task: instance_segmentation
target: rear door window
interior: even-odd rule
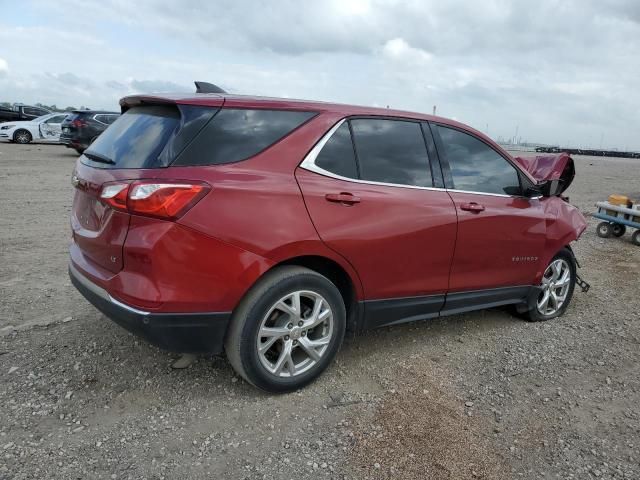
[[[348,122],[344,122],[333,134],[326,143],[317,157],[315,161],[315,165],[331,173],[344,177],[358,179],[358,174],[352,140]]]
[[[490,146],[473,136],[455,129],[438,125],[437,127],[444,149],[445,157],[448,163],[453,182],[453,189],[464,191],[495,194],[512,194],[520,189],[520,183],[516,168]]]
[[[429,187],[433,185],[427,150],[420,123],[410,121],[383,119],[353,119],[351,123],[358,162],[360,169],[360,178],[364,180],[403,185]]]
[[[252,157],[275,143],[314,116],[315,112],[272,110],[229,109],[223,108],[217,113],[178,156],[173,165],[213,165],[237,162]]]
[[[145,106],[131,108],[122,115],[108,128],[104,131],[85,153],[86,162],[93,166],[105,168],[155,168],[160,166],[157,158],[180,123],[180,115],[178,109],[173,106]]]
[[[45,123],[50,124],[58,124],[62,122],[64,120],[65,116],[66,115],[60,115],[52,117],[45,121]]]

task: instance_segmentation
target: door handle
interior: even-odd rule
[[[340,203],[347,205],[352,205],[360,202],[361,201],[360,197],[355,196],[350,193],[344,192],[337,194],[326,194],[325,199],[330,202]]]
[[[481,212],[485,210],[484,206],[475,202],[469,202],[471,203],[466,203],[460,204],[460,209],[463,210],[472,212],[477,213]]]

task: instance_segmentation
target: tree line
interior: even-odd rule
[[[34,106],[40,107],[54,112],[58,111],[59,112],[63,112],[77,110],[88,110],[91,108],[84,106],[80,106],[79,108],[72,106],[68,106],[63,109],[58,107],[54,104],[48,105],[41,103],[35,103]],[[8,108],[12,108],[14,104],[7,102],[0,102],[0,107]]]

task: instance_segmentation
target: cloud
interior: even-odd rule
[[[411,46],[402,38],[396,38],[386,42],[382,49],[382,54],[389,59],[401,61],[405,63],[423,63],[428,61],[431,59],[432,55],[425,51]]]
[[[138,92],[158,93],[159,92],[193,92],[195,87],[187,87],[173,82],[161,80],[132,80],[128,83],[132,89]]]
[[[65,0],[65,9],[45,0],[25,0],[25,5],[9,4],[8,9],[30,8],[29,26],[5,21],[21,16],[8,14],[0,22],[0,44],[21,44],[21,50],[6,50],[1,54],[12,70],[0,70],[0,92],[12,100],[70,103],[87,102],[106,109],[115,107],[120,96],[142,91],[193,90],[193,79],[211,81],[232,92],[297,97],[427,111],[437,104],[438,112],[485,130],[488,123],[490,135],[510,137],[516,124],[525,138],[556,144],[556,137],[565,137],[583,145],[598,144],[602,133],[616,146],[640,146],[634,126],[640,124],[640,91],[636,88],[640,70],[637,53],[640,49],[640,3],[633,0],[541,0],[534,5],[529,2],[452,0],[320,0],[316,2],[239,0],[193,1],[188,8],[173,0],[103,0],[99,2]],[[82,11],[82,16],[68,17],[67,11]]]
[[[9,69],[8,62],[2,58],[0,58],[0,76],[6,75],[8,73]]]

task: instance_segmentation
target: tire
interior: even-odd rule
[[[333,361],[342,343],[346,326],[346,310],[341,294],[334,284],[325,277],[307,268],[296,266],[282,266],[270,271],[255,284],[245,296],[234,311],[225,340],[225,349],[227,357],[236,372],[248,382],[263,390],[274,393],[288,392],[301,388],[315,380]],[[316,321],[311,313],[312,306],[315,312],[318,305]],[[301,308],[294,308],[296,295]],[[270,335],[260,336],[258,332],[269,332]],[[310,342],[316,342],[317,346],[311,346]],[[308,352],[314,350],[315,356]],[[303,313],[298,316],[295,311]]]
[[[28,130],[20,129],[15,132],[14,131],[13,140],[16,143],[22,144],[26,144],[30,143],[33,139],[31,134]]]
[[[636,230],[633,234],[631,238],[631,242],[637,246],[640,246],[640,230]]]
[[[577,272],[574,255],[566,248],[555,255],[545,270],[541,284],[542,290],[536,299],[534,306],[528,311],[524,312],[524,318],[531,322],[546,321],[558,317],[564,314],[569,305],[575,288]],[[563,265],[568,270],[566,289],[562,289],[562,285],[558,285],[564,277],[564,268],[560,272],[560,276],[554,280],[550,280],[555,277],[555,275],[554,265]],[[558,300],[555,300],[555,309],[552,309],[554,301],[553,299],[562,299],[558,308]],[[546,305],[544,300],[548,292],[549,295]],[[553,291],[555,295],[550,294]]]
[[[614,224],[612,227],[612,232],[613,236],[618,237],[622,237],[626,232],[626,228],[624,225],[618,224]]]
[[[597,227],[596,232],[599,237],[603,238],[607,238],[611,237],[612,233],[612,228],[610,223],[608,222],[602,222],[597,225]]]

